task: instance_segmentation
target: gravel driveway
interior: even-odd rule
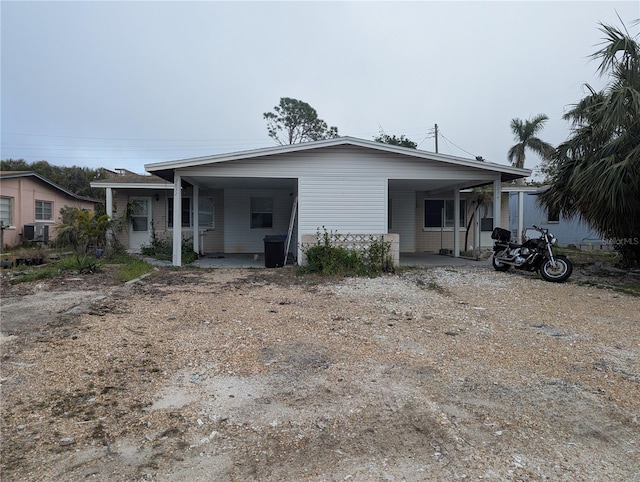
[[[281,480],[419,481],[426,480],[640,480],[640,298],[574,283],[554,284],[524,273],[496,273],[484,265],[417,269],[373,279],[325,280],[310,276],[296,277],[291,270],[162,270],[133,286],[100,285],[93,277],[79,278],[63,287],[53,282],[2,288],[2,480],[100,480],[276,481]],[[32,296],[48,296],[52,304],[72,290],[87,304],[71,303],[48,311],[28,305]],[[7,314],[27,312],[32,318],[19,322]]]

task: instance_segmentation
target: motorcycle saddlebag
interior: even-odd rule
[[[499,227],[495,227],[493,231],[491,237],[491,238],[500,242],[506,243],[510,242],[511,236],[511,232],[508,230]]]

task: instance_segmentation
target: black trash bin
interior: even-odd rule
[[[265,262],[265,267],[269,268],[282,267],[284,262],[284,240],[283,236],[270,235],[272,236],[264,236]]]

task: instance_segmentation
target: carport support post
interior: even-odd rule
[[[453,254],[454,257],[460,257],[460,193],[460,189],[454,189],[454,221]]]
[[[182,211],[181,202],[181,177],[178,173],[174,173],[173,223],[173,251],[172,262],[173,266],[181,266],[181,254],[182,230],[181,215]]]
[[[524,191],[518,191],[518,215],[517,242],[522,244],[523,240],[524,220],[523,218],[524,204]]]
[[[496,179],[493,183],[493,200],[494,198],[493,207],[493,211],[494,227],[501,227],[501,179]]]
[[[199,232],[199,189],[197,184],[193,184],[193,250],[195,253],[200,254],[199,243],[200,239]]]
[[[110,220],[113,220],[113,193],[111,187],[107,187],[106,190],[105,207],[105,211]],[[113,229],[109,228],[107,232],[107,239],[106,237],[108,247],[112,246]]]

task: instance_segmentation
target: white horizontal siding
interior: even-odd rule
[[[273,235],[287,234],[294,197],[290,195],[290,191],[272,190],[261,190],[227,189],[224,194],[224,251],[228,253],[264,253],[264,236]],[[251,205],[251,197],[273,197],[273,228],[252,229],[250,217]]]
[[[386,153],[355,147],[338,147],[314,151],[301,152],[261,158],[217,163],[178,170],[182,175],[194,177],[203,176],[273,178],[293,178],[323,176],[366,177],[381,177],[387,179],[484,179],[491,180],[496,176],[493,172],[450,164],[439,161],[418,159],[403,155]]]
[[[315,233],[323,228],[343,234],[354,233],[387,233],[387,178],[337,177],[322,176],[324,177],[300,177],[299,182],[299,235]]]

